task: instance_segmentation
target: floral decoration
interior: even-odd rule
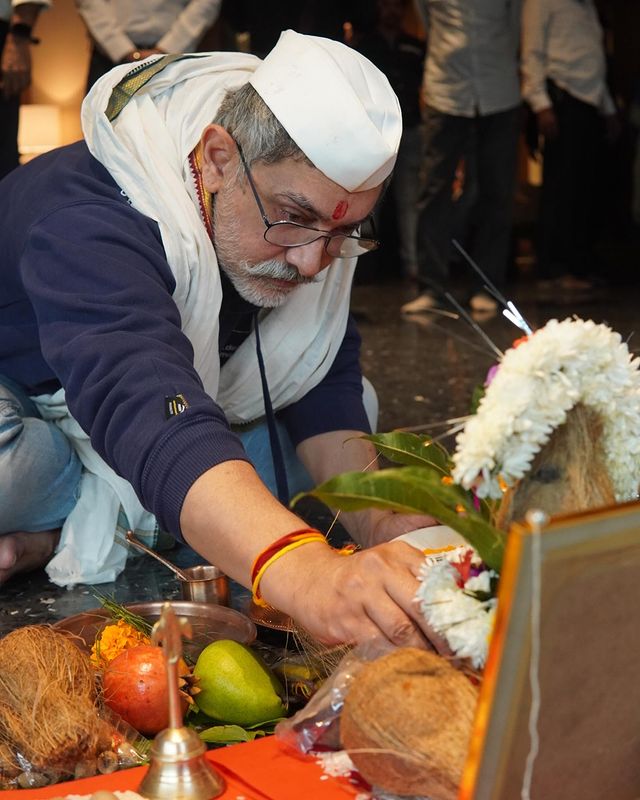
[[[497,600],[495,596],[498,574],[486,566],[473,549],[461,547],[446,553],[435,563],[427,558],[424,563],[419,577],[420,583],[416,596],[421,611],[432,629],[445,638],[452,651],[457,657],[469,659],[473,668],[480,669],[485,665],[494,622]]]
[[[594,409],[603,419],[605,458],[617,500],[623,502],[637,497],[640,478],[640,359],[633,357],[619,335],[605,325],[576,319],[553,320],[506,352],[481,401],[477,413],[469,419],[456,441],[457,447],[453,457],[453,478],[461,487],[472,488],[481,497],[500,498],[505,486],[511,486],[527,473],[536,454],[548,440],[555,429],[565,422],[568,411],[579,403]]]

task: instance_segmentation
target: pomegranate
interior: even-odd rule
[[[138,731],[146,735],[154,735],[168,726],[169,721],[167,679],[163,652],[160,647],[152,645],[140,645],[125,650],[108,664],[103,673],[103,690],[105,704]],[[187,695],[182,695],[184,713],[188,703]],[[186,669],[186,665],[181,661],[181,667]]]

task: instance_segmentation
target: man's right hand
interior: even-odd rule
[[[418,578],[424,559],[423,553],[404,542],[386,542],[345,557],[325,543],[317,540],[283,553],[263,572],[259,589],[265,601],[290,616],[318,640],[328,644],[360,642],[381,637],[397,645],[427,647],[430,640],[440,650],[443,643],[429,628],[414,599],[419,584]],[[305,522],[280,504],[260,481],[253,467],[244,461],[227,461],[211,468],[200,476],[189,489],[181,511],[181,529],[187,544],[244,586],[251,586],[251,566],[260,553],[285,534],[308,528]]]
[[[545,137],[545,139],[555,139],[558,134],[558,124],[557,117],[552,107],[549,107],[537,112],[537,125],[539,133]]]
[[[425,558],[421,551],[403,542],[390,542],[355,553],[347,557],[338,554],[322,543],[310,543],[277,559],[265,573],[261,583],[262,594],[265,600],[288,614],[318,640],[326,644],[356,643],[380,637],[398,646],[434,647],[441,652],[449,652],[443,639],[429,628],[414,599],[418,586],[418,576]]]

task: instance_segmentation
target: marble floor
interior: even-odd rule
[[[415,295],[415,290],[398,279],[378,279],[358,282],[353,290],[352,309],[358,320],[363,342],[362,360],[365,373],[376,386],[380,403],[379,430],[428,426],[468,413],[473,387],[482,382],[489,368],[497,359],[494,349],[503,350],[521,333],[500,314],[476,322],[484,336],[465,321],[439,313],[405,316],[400,313],[400,306]],[[634,262],[622,280],[599,290],[588,297],[564,294],[541,295],[531,275],[518,275],[508,290],[508,295],[534,329],[553,317],[564,318],[573,314],[609,324],[628,340],[632,350],[640,352],[640,336],[635,334],[640,322],[639,309],[640,287],[633,277]],[[97,606],[94,587],[78,586],[68,590],[59,588],[48,582],[44,571],[13,579],[0,589],[0,635],[20,625],[55,621]],[[125,571],[114,583],[101,585],[98,590],[123,602],[173,599],[179,595],[178,582],[168,570],[146,556],[131,559]],[[178,547],[169,554],[176,563],[185,566],[201,561],[188,548]],[[452,292],[464,303],[466,288],[464,279],[453,283]],[[247,593],[235,587],[231,604],[241,608]],[[430,432],[439,433],[447,428],[429,427]]]
[[[474,387],[482,383],[489,368],[498,359],[494,347],[503,352],[522,333],[501,314],[469,321],[435,313],[404,315],[400,313],[400,306],[415,295],[415,291],[400,281],[354,286],[352,308],[357,317],[362,338],[362,362],[364,372],[375,385],[380,400],[379,431],[403,427],[428,426],[469,413],[471,395]],[[532,329],[539,328],[552,318],[563,319],[573,315],[607,324],[622,335],[633,352],[640,353],[640,282],[628,282],[601,288],[588,295],[566,293],[557,297],[540,293],[532,279],[528,278],[511,283],[506,298],[513,301]],[[467,292],[464,283],[453,292],[462,305]],[[429,427],[432,434],[444,428]],[[443,307],[443,311],[452,312],[456,309]],[[473,329],[472,324],[477,325],[482,333]]]

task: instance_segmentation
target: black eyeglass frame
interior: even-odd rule
[[[291,221],[283,220],[273,222],[269,220],[259,195],[250,170],[243,153],[240,144],[236,141],[236,145],[241,162],[266,229],[263,236],[268,243],[288,248],[300,247],[308,245],[322,238],[326,239],[325,250],[334,257],[347,258],[356,258],[379,249],[380,242],[377,238],[365,237],[319,229]],[[311,231],[319,235],[304,243],[287,245],[280,242],[273,242],[269,240],[268,235],[270,230],[284,225],[291,226],[303,230]],[[371,247],[363,247],[363,252],[355,255],[345,255],[335,254],[329,251],[331,240],[340,238],[356,241],[360,243],[365,242],[370,243]],[[371,214],[368,218],[374,237],[376,233],[373,217]]]

